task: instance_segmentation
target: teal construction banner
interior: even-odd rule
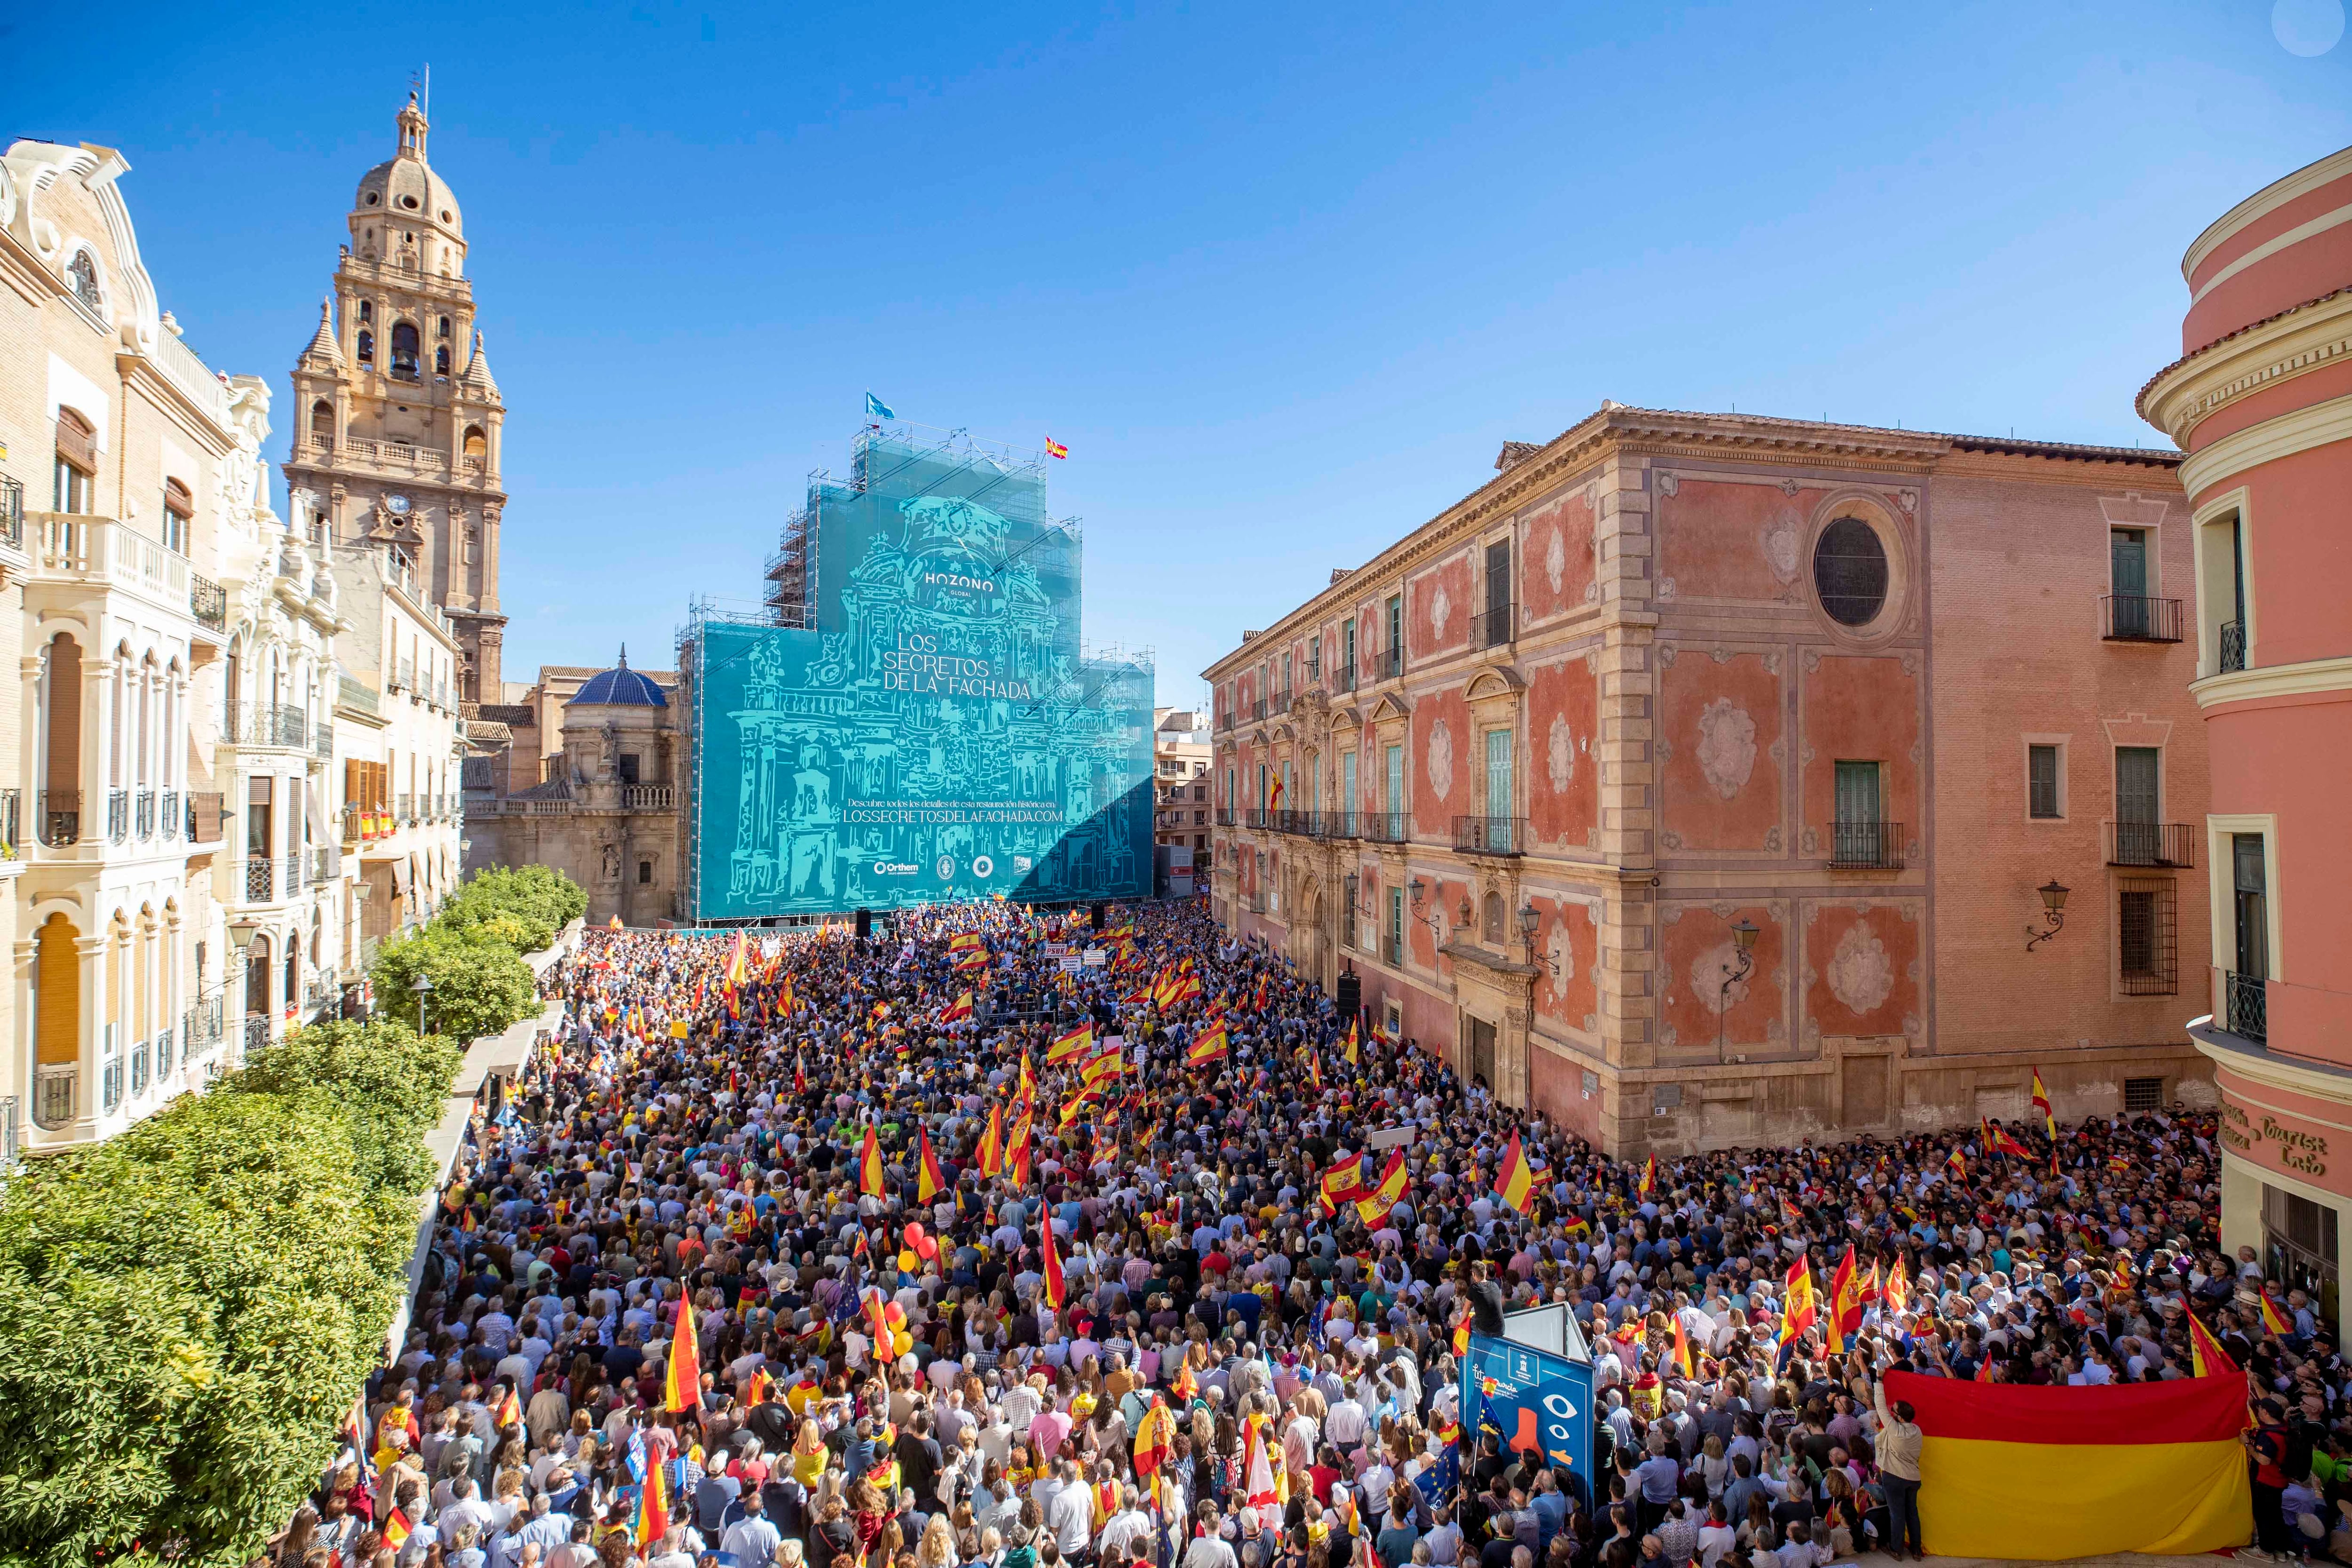
[[[1043,469],[951,441],[930,444],[872,430],[860,439],[853,480],[812,483],[803,552],[780,626],[708,618],[696,626],[681,680],[691,685],[695,918],[719,920],[892,908],[998,894],[1021,902],[1145,897],[1152,893],[1152,668],[1140,659],[1087,657],[1080,648],[1081,553],[1075,527],[1046,519]]]

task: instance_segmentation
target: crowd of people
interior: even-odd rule
[[[2192,1311],[2251,1377],[2262,1426],[2249,1436],[2265,1553],[2326,1552],[2346,1484],[2345,1370],[2315,1302],[2280,1288],[2266,1327],[2257,1258],[2219,1252],[2213,1117],[2189,1111],[1623,1163],[1456,1076],[1436,1054],[1377,1034],[1261,944],[1233,941],[1191,900],[1085,917],[995,902],[915,910],[877,934],[591,931],[555,978],[565,1017],[508,1090],[447,1191],[404,1352],[377,1378],[345,1456],[274,1550],[283,1568],[1805,1568],[1869,1550],[1917,1554],[1921,1433],[1880,1383],[1888,1369],[2029,1384],[2106,1384],[2187,1375]],[[1521,1446],[1461,1405],[1460,1347],[1515,1309],[1564,1303],[1594,1359],[1591,1471]]]

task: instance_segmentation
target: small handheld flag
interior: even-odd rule
[[[698,1343],[690,1299],[681,1296],[667,1371],[665,1409],[674,1412],[698,1408],[700,1401],[700,1373]]]
[[[1524,1154],[1520,1137],[1515,1132],[1500,1163],[1494,1189],[1506,1204],[1523,1214],[1527,1212],[1529,1194],[1532,1187],[1532,1171]]]

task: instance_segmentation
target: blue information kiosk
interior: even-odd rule
[[[1549,1466],[1579,1477],[1587,1500],[1596,1494],[1591,1457],[1593,1367],[1589,1345],[1565,1304],[1556,1304],[1505,1314],[1503,1336],[1472,1335],[1462,1373],[1460,1422],[1466,1439],[1495,1436],[1506,1452],[1534,1448]]]

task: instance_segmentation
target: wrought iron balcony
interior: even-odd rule
[[[0,474],[0,543],[15,549],[23,549],[23,487],[17,479]]]
[[[1528,818],[1517,816],[1458,816],[1453,818],[1453,847],[1458,853],[1516,857],[1524,853],[1528,831]]]
[[[1251,706],[1251,717],[1254,721],[1262,721],[1267,717],[1267,702],[1263,697],[1254,700]]]
[[[310,742],[309,715],[301,709],[293,705],[267,701],[239,701],[225,704],[223,740],[237,746],[308,749]]]
[[[1336,693],[1351,693],[1357,689],[1359,678],[1357,669],[1352,664],[1343,664],[1335,666],[1331,675],[1330,689]]]
[[[2103,640],[2171,643],[2182,640],[2182,603],[2179,599],[2114,595],[2101,596]]]
[[[1401,845],[1411,842],[1409,816],[1401,810],[1359,814],[1357,819],[1360,830],[1355,837],[1370,843]]]
[[[1215,826],[1229,828],[1236,826],[1236,812],[1231,808],[1218,808],[1215,813]]]
[[[249,1055],[266,1048],[269,1043],[271,1033],[271,1019],[265,1015],[247,1015],[243,1021],[244,1050]]]
[[[2184,868],[2192,866],[2195,831],[2191,824],[2109,822],[2107,826],[2107,865],[2121,867],[2164,868]]]
[[[150,788],[136,791],[133,803],[133,826],[136,837],[142,841],[150,840],[155,836],[157,822],[157,793]]]
[[[44,1129],[57,1129],[71,1121],[77,1114],[78,1068],[71,1065],[37,1067],[34,1100],[34,1121]]]
[[[413,826],[416,823],[415,798],[413,793],[404,793],[397,795],[394,816],[398,821],[405,825]]]
[[[1395,679],[1401,677],[1402,668],[1402,650],[1397,647],[1374,653],[1373,665],[1375,679]]]
[[[1318,836],[1327,839],[1340,840],[1353,839],[1359,836],[1360,815],[1353,812],[1327,812],[1321,814],[1322,829]]]
[[[2224,1026],[2228,1032],[2251,1040],[2266,1042],[2266,979],[2263,976],[2224,972]]]
[[[1272,710],[1276,714],[1286,714],[1291,710],[1293,704],[1293,692],[1286,689],[1274,693],[1271,699]]]
[[[1516,605],[1506,604],[1474,614],[1470,619],[1470,645],[1473,649],[1484,649],[1509,645],[1516,637]]]
[[[225,586],[199,575],[192,574],[190,580],[190,609],[192,617],[199,624],[215,632],[225,631],[227,613],[227,595]]]
[[[2234,620],[2223,624],[2220,626],[2217,673],[2241,672],[2247,668],[2247,653],[2245,631],[2242,622]]]
[[[119,788],[108,791],[107,838],[110,844],[122,845],[128,839],[131,818],[131,791]]]
[[[1216,727],[1220,730],[1230,731],[1234,728],[1235,716],[1233,710],[1229,710],[1219,715]]]
[[[278,862],[273,858],[263,857],[249,857],[245,861],[243,881],[244,897],[247,902],[269,902],[276,897]]]
[[[159,816],[163,836],[167,841],[178,838],[183,835],[185,813],[181,792],[173,789],[162,792]]]
[[[183,1056],[193,1056],[218,1044],[224,1036],[225,997],[215,994],[208,1000],[196,1003],[184,1012],[182,1026]]]
[[[1887,822],[1836,822],[1829,825],[1830,869],[1902,869],[1906,864],[1906,824]]]
[[[44,790],[39,793],[38,808],[41,843],[51,847],[62,847],[77,843],[80,837],[81,794],[78,791]]]

